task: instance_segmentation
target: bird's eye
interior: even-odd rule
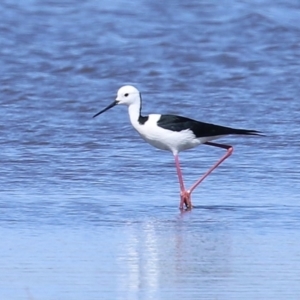
[[[124,96],[126,97],[130,94],[127,93],[125,93]]]

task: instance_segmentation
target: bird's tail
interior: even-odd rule
[[[264,136],[264,134],[262,134],[262,132],[254,130],[238,129],[233,129],[232,135],[233,134],[249,135],[255,135]]]

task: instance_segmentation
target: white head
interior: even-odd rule
[[[116,100],[104,109],[99,112],[92,117],[95,117],[99,115],[108,110],[116,105],[120,104],[124,104],[129,106],[133,104],[138,104],[140,107],[141,96],[140,98],[140,93],[135,87],[127,85],[128,86],[122,86],[118,91]]]
[[[140,100],[140,92],[133,86],[128,85],[126,86],[122,86],[118,91],[116,100],[118,103],[119,104],[125,104],[129,106],[130,105]]]

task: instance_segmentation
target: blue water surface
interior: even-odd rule
[[[166,1],[68,1],[3,0],[0,4],[1,15],[0,34],[0,91],[1,97],[0,142],[1,146],[0,191],[0,299],[56,300],[111,299],[300,299],[300,217],[299,138],[300,84],[300,3],[296,1]],[[263,131],[264,137],[228,137],[220,141],[234,146],[234,154],[206,179],[193,194],[194,210],[186,212],[179,212],[179,188],[172,154],[155,149],[145,143],[131,127],[126,107],[116,107],[95,119],[91,117],[115,99],[118,88],[125,84],[133,84],[143,93],[143,113],[173,113],[216,124]],[[190,185],[223,155],[223,151],[204,145],[180,154],[185,182]]]

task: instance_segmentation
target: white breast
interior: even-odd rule
[[[192,131],[188,129],[178,132],[162,128],[156,125],[161,115],[155,114],[151,114],[148,119],[144,124],[140,124],[136,121],[132,121],[132,126],[136,129],[143,139],[153,146],[160,149],[164,150],[168,150],[175,153],[195,147],[202,143],[201,139],[195,137]]]

